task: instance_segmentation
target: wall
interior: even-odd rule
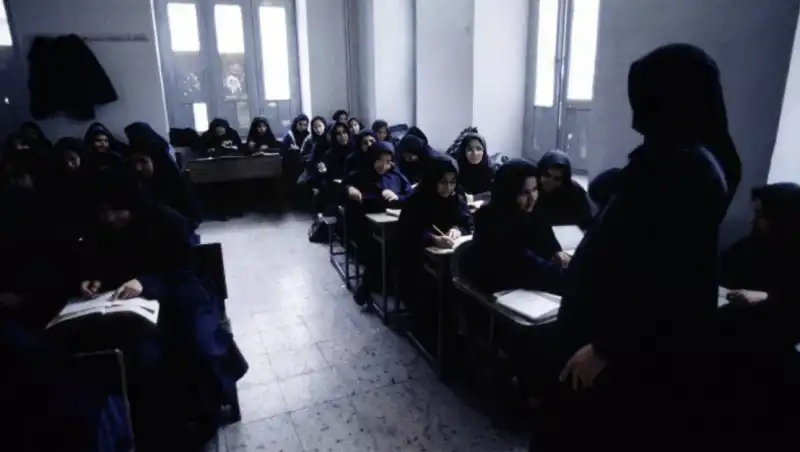
[[[474,0],[416,0],[416,124],[425,131],[433,148],[442,149],[450,145],[459,132],[472,123],[473,91],[473,38]]]
[[[495,0],[475,0],[475,10],[473,72],[473,123],[487,140],[487,147],[490,154],[500,152],[510,157],[520,157],[522,153],[526,99],[525,95],[527,71],[529,0],[504,0],[502,8],[498,8]]]
[[[115,133],[121,133],[125,125],[137,120],[148,121],[158,132],[167,133],[167,120],[163,88],[160,70],[151,0],[76,0],[64,1],[42,0],[10,0],[7,2],[16,44],[22,56],[26,56],[33,38],[37,35],[56,35],[73,33],[84,36],[144,34],[149,42],[90,42],[90,47],[109,76],[119,96],[119,101],[98,108],[96,120],[104,123]],[[71,135],[82,137],[92,121],[78,122],[60,117],[40,122],[45,132],[52,137]]]
[[[334,111],[341,108],[350,109],[350,100],[348,92],[348,60],[347,41],[345,35],[345,0],[307,0],[308,55],[310,78],[311,104],[311,113],[315,115],[322,115],[329,119]]]
[[[414,0],[378,0],[373,2],[371,34],[373,44],[374,92],[375,111],[368,117],[384,119],[390,124],[403,123],[413,124],[415,119],[415,97],[414,8]]]
[[[358,40],[351,43],[356,49],[358,58],[357,64],[359,77],[356,90],[359,94],[359,105],[355,114],[368,126],[378,113],[376,109],[376,95],[375,84],[376,74],[374,53],[375,49],[374,22],[374,0],[352,0],[351,3],[356,10],[358,29]]]
[[[798,0],[749,1],[731,0],[602,0],[601,7],[594,99],[591,115],[587,164],[591,177],[608,167],[624,164],[629,151],[642,140],[630,128],[631,119],[626,90],[627,72],[631,62],[658,46],[673,42],[688,42],[704,48],[717,62],[721,70],[731,132],[743,162],[743,180],[722,230],[723,242],[746,231],[750,216],[749,188],[766,181],[776,134],[798,14]]]
[[[311,74],[309,50],[308,7],[308,0],[295,0],[295,7],[296,23],[298,38],[298,58],[299,74],[301,81],[300,85],[301,95],[301,107],[304,112],[312,112],[312,96],[310,80]]]
[[[773,153],[768,178],[769,183],[788,181],[800,183],[800,127],[797,126],[800,122],[800,23],[795,34],[790,66],[782,106],[781,114],[775,147]]]

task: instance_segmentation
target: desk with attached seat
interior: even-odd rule
[[[373,238],[378,242],[380,250],[381,280],[381,298],[380,305],[373,304],[386,325],[389,321],[388,290],[387,247],[387,242],[390,236],[389,229],[400,219],[396,216],[385,213],[372,213],[365,216],[373,227]],[[395,312],[399,303],[395,297]]]

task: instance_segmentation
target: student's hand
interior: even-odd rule
[[[433,239],[434,245],[439,248],[446,249],[452,249],[455,245],[454,241],[450,237],[444,236],[434,236]]]
[[[356,202],[361,203],[362,201],[362,194],[357,188],[350,186],[347,191],[348,191],[348,197],[352,200]]]
[[[256,143],[252,141],[248,142],[248,147],[251,149],[255,149],[256,145]]]
[[[469,205],[470,204],[474,202],[474,195],[472,194],[467,193],[466,195],[465,193],[466,201]]]
[[[381,193],[384,199],[389,202],[397,201],[399,198],[394,192],[388,189],[384,189]]]
[[[768,298],[768,294],[765,292],[749,290],[735,290],[728,293],[727,299],[733,303],[744,304],[751,304],[758,303],[764,301]]]
[[[80,287],[81,295],[84,297],[89,298],[95,296],[99,291],[101,287],[100,281],[94,280],[86,280],[81,283]]]
[[[325,164],[323,162],[319,162],[317,165],[317,169],[319,173],[325,173],[327,169],[326,168]]]
[[[111,300],[125,300],[137,297],[141,295],[143,291],[143,287],[141,283],[136,279],[132,279],[121,285],[114,293]]]
[[[455,240],[461,237],[462,235],[461,230],[457,228],[454,227],[449,230],[447,235],[450,239]]]
[[[5,309],[9,309],[16,308],[23,304],[23,299],[20,295],[13,293],[8,292],[0,294],[0,308]]]
[[[289,148],[292,150],[297,150],[301,149],[295,144],[291,144]]]
[[[567,253],[563,251],[559,251],[554,255],[553,260],[555,263],[559,264],[563,268],[567,268],[568,265],[571,260],[571,258]]]
[[[595,379],[602,371],[605,367],[607,363],[595,353],[592,344],[587,344],[578,350],[569,360],[561,372],[559,378],[560,382],[565,382],[569,379],[571,379],[573,390],[586,389],[592,386]]]

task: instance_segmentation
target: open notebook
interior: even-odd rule
[[[563,226],[553,226],[552,229],[554,234],[562,249],[571,256],[582,240],[584,235],[583,231],[577,225],[565,225]]]
[[[129,313],[138,315],[155,324],[157,323],[160,307],[158,301],[136,298],[124,300],[112,300],[113,292],[105,292],[92,299],[76,299],[70,300],[62,310],[46,327],[48,328],[65,321],[85,317],[91,315],[102,315],[118,313]]]
[[[544,322],[553,319],[557,316],[561,298],[559,296],[544,292],[517,289],[515,290],[495,293],[494,296],[498,305],[524,318],[529,321],[536,323]]]

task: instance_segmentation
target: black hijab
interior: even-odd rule
[[[238,133],[232,128],[227,120],[220,118],[215,118],[210,122],[208,130],[202,134],[201,138],[204,145],[205,150],[212,149],[216,149],[222,147],[222,143],[226,141],[231,141],[233,145],[238,148],[241,146],[241,139]],[[221,136],[217,136],[215,128],[225,128],[225,133]]]
[[[52,148],[52,143],[46,136],[41,128],[37,123],[30,121],[23,123],[20,127],[19,132],[28,144],[32,147],[44,150],[48,150]]]
[[[105,135],[108,137],[109,147],[109,151],[124,157],[127,154],[128,146],[116,138],[109,130],[106,126],[98,122],[94,122],[87,130],[84,139],[87,150],[91,151],[95,151],[94,144],[95,138],[99,135]]]
[[[620,181],[619,180],[621,169],[617,168],[611,168],[596,176],[590,183],[588,193],[591,200],[601,209],[611,200],[618,190]]]
[[[433,150],[428,146],[426,142],[414,135],[406,134],[400,141],[397,146],[398,162],[398,166],[401,172],[413,183],[421,182],[429,171],[429,167],[433,158]],[[405,159],[404,154],[408,153],[417,157],[417,161],[409,161]]]
[[[124,132],[131,146],[146,146],[156,148],[169,154],[170,145],[168,141],[154,130],[150,125],[144,122],[134,122],[125,127]]]
[[[536,166],[529,162],[519,159],[513,159],[502,165],[495,174],[490,189],[491,195],[491,199],[487,207],[506,212],[524,213],[519,208],[517,204],[517,198],[521,192],[526,180],[531,177],[537,177],[539,172]]]
[[[797,237],[800,232],[800,185],[787,182],[766,185],[752,190],[752,200],[761,200],[761,215],[768,221],[770,229],[769,234],[772,242],[780,244],[776,248],[784,248],[794,243],[799,243]]]
[[[632,128],[645,137],[645,146],[651,141],[660,145],[684,147],[699,144],[706,148],[717,160],[722,170],[728,189],[728,203],[732,199],[741,179],[741,162],[729,132],[726,111],[719,70],[713,59],[702,50],[689,44],[671,44],[656,49],[631,65],[628,77],[629,100],[633,113]]]
[[[293,119],[291,126],[290,132],[294,140],[295,144],[299,147],[303,144],[304,140],[310,135],[311,121],[310,123],[308,116],[304,114],[300,114]],[[302,121],[309,122],[308,127],[302,132],[297,129],[298,123]]]
[[[255,143],[256,152],[260,147],[265,145],[270,148],[278,148],[278,142],[266,117],[260,116],[253,119],[248,133],[247,140],[248,144],[251,142]],[[264,125],[266,129],[265,133],[261,134],[257,130],[260,125]]]
[[[466,192],[472,194],[477,194],[487,192],[490,186],[493,172],[490,164],[488,151],[485,139],[480,135],[471,133],[464,136],[459,147],[456,158],[461,172],[459,182]],[[467,146],[473,140],[479,140],[484,149],[482,160],[478,164],[473,164],[468,161],[466,154]]]

